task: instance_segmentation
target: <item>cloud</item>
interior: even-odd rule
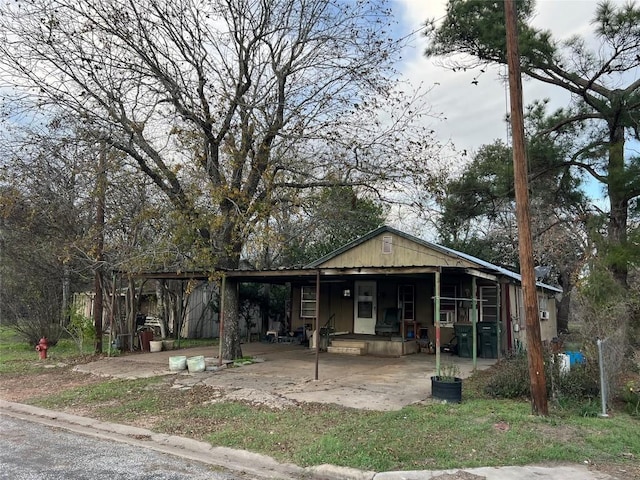
[[[435,127],[442,141],[451,140],[458,150],[473,151],[482,145],[500,139],[507,141],[507,128],[505,120],[508,109],[507,85],[502,81],[499,67],[492,68],[481,74],[478,70],[463,72],[453,72],[438,65],[438,59],[427,59],[423,53],[427,45],[425,37],[418,34],[404,55],[404,61],[400,68],[404,76],[413,84],[435,85],[430,97],[434,112],[442,112],[445,119]],[[588,36],[593,29],[590,24],[597,6],[596,1],[566,0],[560,1],[542,0],[537,3],[537,13],[532,22],[536,27],[551,30],[556,39],[566,39],[574,35]],[[427,18],[442,18],[446,10],[446,0],[393,0],[396,14],[403,30],[409,32],[419,30]],[[537,99],[550,98],[552,109],[569,105],[570,97],[564,90],[523,78],[524,101],[525,105]],[[625,0],[614,0],[615,4],[622,4]]]

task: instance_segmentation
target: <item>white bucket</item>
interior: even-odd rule
[[[158,352],[162,351],[162,347],[163,343],[162,341],[150,341],[150,352]]]
[[[169,367],[170,371],[181,371],[186,369],[187,367],[187,357],[185,356],[171,356],[173,357],[169,357]]]
[[[205,370],[205,363],[204,356],[200,355],[202,356],[197,356],[191,357],[187,359],[188,370],[192,373],[197,372],[201,372]]]

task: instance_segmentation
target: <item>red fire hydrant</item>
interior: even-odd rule
[[[40,359],[43,360],[47,358],[47,349],[49,348],[48,341],[46,337],[42,337],[39,341],[38,345],[34,349],[39,352]]]

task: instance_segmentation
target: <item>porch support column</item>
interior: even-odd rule
[[[316,272],[316,287],[315,300],[316,298],[315,307],[315,367],[315,371],[314,380],[318,381],[319,377],[319,345],[320,341],[319,318],[320,291],[320,272],[319,268]]]
[[[496,305],[497,327],[496,325],[497,331],[497,358],[500,359],[501,345],[501,333],[502,329],[501,327],[502,323],[501,310],[501,286],[499,282],[496,282],[496,293],[497,301]]]
[[[440,376],[440,339],[441,335],[440,326],[440,309],[441,279],[441,270],[439,266],[435,274],[435,293],[434,297],[435,303],[434,309],[435,321],[435,333],[436,365],[436,376]]]
[[[226,274],[222,273],[222,277],[220,291],[220,297],[219,320],[219,345],[218,362],[218,366],[222,365],[223,340],[224,326],[224,310],[225,302],[226,280]]]
[[[477,323],[478,319],[477,310],[477,296],[476,298],[477,284],[476,277],[472,275],[472,291],[471,295],[472,299],[472,341],[473,349],[472,347],[473,355],[472,353],[473,361],[473,370],[475,371],[477,368],[477,355],[478,351],[477,336]]]

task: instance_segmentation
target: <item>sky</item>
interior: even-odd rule
[[[428,98],[434,113],[442,112],[447,119],[433,125],[441,141],[451,140],[459,151],[466,150],[471,153],[481,145],[491,143],[496,139],[507,140],[507,132],[504,120],[508,109],[506,85],[498,78],[499,70],[488,71],[479,77],[477,86],[471,83],[479,72],[452,72],[437,64],[437,59],[428,59],[423,55],[427,42],[425,36],[417,35],[405,53],[404,62],[400,67],[404,75],[415,85],[423,84],[426,88],[435,85]],[[590,24],[598,4],[597,0],[537,0],[537,14],[533,22],[536,27],[552,30],[555,38],[564,39],[574,35],[587,35],[593,30]],[[393,0],[396,14],[403,30],[407,32],[419,29],[427,18],[440,18],[445,14],[446,0]],[[552,108],[568,106],[570,96],[559,89],[523,78],[523,101],[525,106],[536,99],[550,98]],[[617,5],[625,0],[614,0]]]

